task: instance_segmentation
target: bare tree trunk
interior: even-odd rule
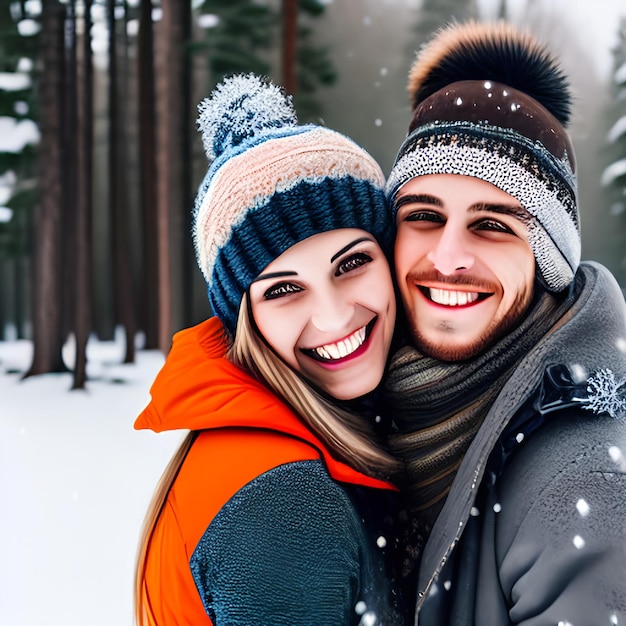
[[[76,353],[73,383],[72,389],[84,389],[87,378],[86,368],[87,364],[86,348],[91,328],[91,250],[91,217],[93,125],[92,73],[90,26],[91,0],[84,0],[84,9],[82,43],[81,52],[77,67],[77,162],[76,223],[75,258],[76,268],[74,310],[74,331],[76,339]]]
[[[17,284],[12,277],[17,274],[17,266],[20,261],[19,257],[12,259],[0,259],[0,341],[8,340],[8,336],[5,335],[9,324],[12,320],[11,314],[15,314],[16,308],[15,303],[17,291]],[[16,330],[19,322],[16,317]]]
[[[110,200],[112,227],[114,288],[114,303],[117,323],[123,325],[126,341],[126,350],[123,363],[131,363],[135,361],[135,344],[134,339],[136,327],[133,299],[128,214],[126,205],[125,150],[122,144],[124,126],[122,122],[121,100],[119,96],[118,81],[115,11],[115,0],[109,0],[107,5],[110,31],[109,48],[109,119],[110,123],[109,138],[109,158]]]
[[[141,308],[141,326],[146,336],[145,349],[155,349],[159,347],[159,290],[157,238],[157,178],[155,129],[156,125],[154,73],[154,44],[152,14],[152,0],[141,0],[138,43],[139,119],[139,160],[140,170],[141,204],[143,220],[143,274]]]
[[[77,33],[76,0],[70,0],[67,6],[65,37],[65,51],[64,128],[64,169],[64,195],[62,226],[63,256],[65,300],[65,310],[67,314],[64,325],[64,336],[74,335],[75,342],[74,385],[77,368],[84,367],[84,363],[85,345],[80,345],[76,333],[76,302],[80,296],[77,289],[78,261],[76,257],[78,234],[78,209],[77,196],[80,177],[78,155],[79,130],[78,117],[77,66]]]
[[[41,52],[42,64],[39,88],[39,101],[46,104],[41,109],[40,121],[41,137],[39,152],[41,193],[39,202],[35,209],[33,316],[33,339],[34,346],[32,363],[24,377],[46,373],[66,371],[61,354],[63,342],[61,329],[60,238],[61,205],[62,201],[62,160],[61,155],[64,22],[64,7],[55,0],[44,0],[42,6]]]
[[[76,236],[76,194],[77,172],[76,133],[76,35],[75,0],[71,0],[66,6],[64,49],[64,81],[62,105],[62,138],[61,159],[62,165],[62,204],[60,228],[61,236],[61,246],[62,288],[61,330],[65,339],[73,334],[73,304],[75,296],[75,262],[73,258]]]
[[[171,314],[170,301],[171,294],[170,281],[170,243],[169,239],[170,219],[171,177],[172,158],[176,156],[170,152],[172,145],[171,131],[173,111],[169,110],[173,79],[170,75],[171,43],[168,39],[171,35],[170,12],[172,0],[163,0],[163,18],[159,24],[159,37],[157,37],[156,58],[157,65],[156,72],[156,103],[157,123],[156,127],[157,153],[157,170],[159,174],[157,185],[156,224],[157,232],[158,284],[158,348],[167,353],[170,340]]]
[[[196,137],[196,118],[197,114],[196,103],[192,101],[192,66],[190,54],[186,49],[184,44],[192,39],[192,20],[191,3],[181,3],[181,9],[182,37],[183,41],[181,62],[182,66],[181,75],[181,101],[182,111],[181,122],[182,126],[181,133],[181,183],[182,199],[181,203],[183,230],[184,238],[182,243],[183,273],[182,289],[183,315],[183,325],[188,326],[196,322],[193,315],[194,305],[194,278],[197,272],[196,258],[191,236],[192,230],[192,210],[195,191],[193,187],[193,146],[192,137]]]
[[[297,88],[296,63],[296,46],[297,30],[298,0],[282,0],[282,84],[288,94],[295,95]]]
[[[188,11],[184,3],[174,0],[162,0],[163,17],[159,25],[160,29],[156,53],[157,63],[157,167],[158,171],[157,226],[159,284],[159,347],[164,353],[170,349],[172,331],[180,325],[181,317],[180,304],[182,300],[182,242],[185,235],[181,211],[191,210],[182,206],[185,196],[182,187],[182,138],[186,128],[183,118],[189,113],[181,109],[182,74],[184,21]]]

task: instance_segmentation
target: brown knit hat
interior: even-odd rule
[[[465,24],[453,24],[439,31],[419,53],[409,75],[409,90],[412,106],[412,117],[408,135],[401,147],[387,182],[386,192],[392,204],[399,189],[414,177],[430,174],[460,174],[482,179],[515,197],[530,215],[529,242],[536,259],[539,277],[549,290],[557,292],[569,287],[580,261],[581,246],[574,150],[565,126],[569,121],[571,97],[568,82],[554,58],[530,34],[518,31],[508,23],[482,23],[471,21]]]

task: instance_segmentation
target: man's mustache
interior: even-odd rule
[[[418,284],[422,284],[426,282],[435,282],[452,286],[472,287],[474,291],[494,293],[493,292],[497,291],[497,287],[494,283],[469,274],[450,276],[444,275],[435,270],[423,270],[425,271],[413,272],[407,276],[410,281]]]

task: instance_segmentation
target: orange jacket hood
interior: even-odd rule
[[[156,432],[180,429],[205,430],[229,427],[270,429],[306,441],[318,450],[332,476],[339,481],[372,487],[394,489],[389,483],[367,476],[331,456],[326,447],[290,409],[262,384],[225,358],[226,344],[223,328],[218,318],[214,317],[198,325],[181,331],[174,335],[172,347],[150,390],[152,400],[135,421],[135,429],[150,429]]]

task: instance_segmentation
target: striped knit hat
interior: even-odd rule
[[[314,125],[298,126],[291,100],[279,87],[260,77],[249,74],[227,78],[199,106],[198,124],[210,165],[198,192],[195,203],[193,234],[197,260],[207,284],[210,304],[229,332],[234,335],[242,297],[252,282],[268,264],[296,243],[321,232],[342,228],[360,228],[375,236],[386,252],[390,249],[393,233],[393,225],[384,195],[384,177],[379,166],[370,155],[348,138],[334,131]]]
[[[471,21],[465,25],[454,24],[443,29],[420,51],[410,72],[408,87],[413,110],[409,133],[400,149],[387,183],[387,194],[392,204],[399,189],[413,177],[430,174],[461,174],[485,180],[517,199],[530,215],[529,242],[537,263],[538,277],[551,292],[563,291],[571,282],[580,261],[581,247],[574,151],[565,126],[569,121],[571,97],[568,83],[555,60],[529,34],[519,32],[505,22],[481,24]]]

